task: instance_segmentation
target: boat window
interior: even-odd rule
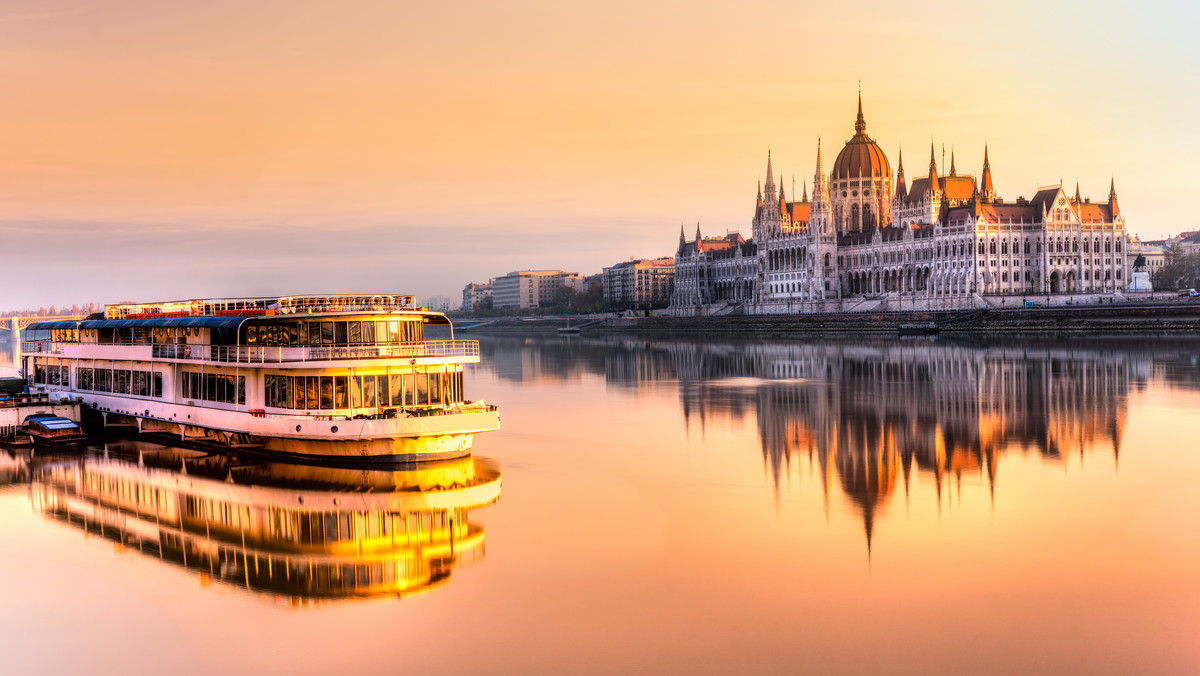
[[[319,409],[319,398],[318,394],[319,384],[319,378],[315,376],[306,377],[307,404],[305,408],[310,409]]]
[[[350,378],[350,408],[362,408],[362,376],[354,376]]]
[[[364,321],[362,324],[362,342],[368,344],[373,344],[376,342],[375,337],[375,322],[371,321]]]
[[[296,409],[306,409],[306,389],[304,380],[302,378],[298,378],[292,381],[294,384],[292,392],[293,396],[293,403],[292,407]]]
[[[245,404],[245,377],[224,374],[206,373],[198,373],[186,371],[182,374],[181,390],[183,398],[234,404]],[[115,380],[118,387],[122,387],[122,379],[119,372]]]
[[[391,400],[394,406],[398,406],[400,402],[404,400],[404,389],[403,376],[401,375],[394,374],[390,376],[390,390]]]
[[[286,344],[291,345],[298,345],[297,334],[298,326],[293,323],[289,324],[285,325],[284,329],[286,333]]]
[[[388,343],[387,321],[376,321],[376,343]]]
[[[334,408],[334,402],[333,379],[329,376],[320,376],[320,409],[330,409]]]
[[[348,396],[347,376],[334,376],[334,404],[333,408],[344,409],[349,407]]]
[[[246,345],[256,345],[258,341],[258,328],[254,326],[248,326],[246,333]]]
[[[424,373],[418,373],[416,379],[417,401],[418,406],[429,404],[429,396],[430,394],[428,380],[428,374]]]
[[[352,321],[348,323],[349,343],[358,344],[362,342],[361,331],[361,322],[357,321]]]
[[[363,381],[363,403],[364,407],[372,408],[378,406],[376,394],[376,380],[374,376],[367,376]]]
[[[388,322],[389,332],[389,342],[394,344],[400,342],[399,331],[399,322],[395,321]]]
[[[326,345],[330,345],[334,343],[334,322],[330,321],[321,322],[321,344]]]
[[[297,338],[295,342],[298,345],[305,345],[309,344],[309,324],[306,322],[301,322],[296,325],[297,329]]]
[[[334,322],[335,332],[334,344],[340,345],[344,345],[348,342],[347,329],[347,322],[343,321],[337,321],[339,322]]]
[[[378,386],[379,407],[386,407],[391,405],[391,401],[389,395],[389,389],[388,380],[386,375],[381,375],[377,376]],[[400,405],[398,401],[396,405]]]

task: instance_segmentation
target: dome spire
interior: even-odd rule
[[[861,93],[861,81],[859,81],[858,102],[858,107],[857,118],[855,124],[855,129],[856,135],[865,135],[865,131],[866,125],[862,110]]]

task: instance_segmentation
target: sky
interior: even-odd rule
[[[852,132],[860,81],[867,129],[895,164],[901,147],[909,180],[928,167],[931,140],[963,172],[979,172],[986,141],[998,193],[1008,200],[1060,182],[1102,200],[1114,179],[1129,231],[1146,240],[1200,227],[1192,205],[1200,138],[1200,91],[1192,83],[1200,62],[1200,5],[1180,2],[845,2],[818,4],[764,1],[449,2],[209,0],[205,3],[112,1],[0,0],[0,253],[0,309],[89,302],[304,293],[388,292],[460,298],[462,286],[521,269],[560,268],[589,275],[624,259],[673,255],[681,226],[713,235],[739,229],[747,237],[768,148],[787,191],[812,181],[818,137],[829,165]]]

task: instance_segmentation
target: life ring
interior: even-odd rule
[[[185,358],[190,358],[192,353],[191,346],[189,345],[185,345],[184,348],[184,354]]]
[[[195,300],[191,302],[191,312],[194,314],[202,314],[203,310],[203,304],[200,300]]]

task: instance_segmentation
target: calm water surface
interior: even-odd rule
[[[468,392],[501,406],[503,430],[477,438],[473,459],[379,471],[306,467],[125,441],[55,458],[0,454],[0,638],[7,673],[453,673],[603,672],[1196,673],[1200,668],[1200,500],[1200,343],[1175,340],[984,342],[897,340],[717,343],[573,338],[483,340],[484,362],[468,373]]]

